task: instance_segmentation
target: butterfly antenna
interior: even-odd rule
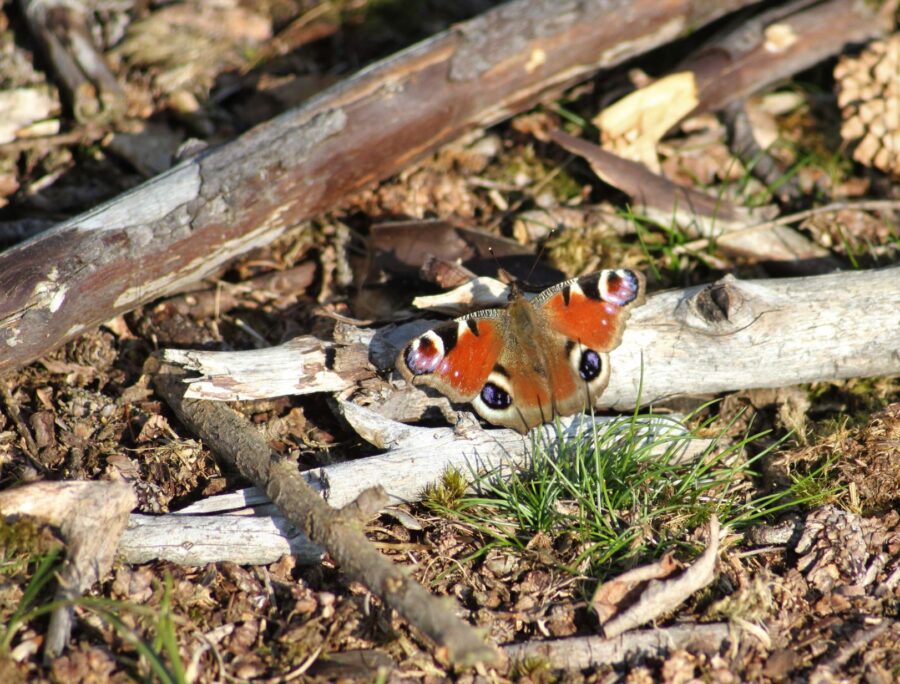
[[[561,223],[557,223],[556,227],[550,230],[542,243],[533,263],[525,279],[525,282],[530,282],[530,279],[538,264],[546,251],[548,241],[553,237],[564,229],[564,225]]]

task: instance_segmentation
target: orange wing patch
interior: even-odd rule
[[[627,311],[619,305],[589,298],[579,291],[570,291],[567,304],[564,295],[561,291],[556,293],[544,303],[543,312],[554,329],[568,338],[579,342],[596,351],[608,351],[616,347],[620,342]]]
[[[480,392],[498,359],[503,341],[498,321],[490,319],[471,319],[459,323],[459,330],[457,342],[447,353],[427,382],[440,389],[443,384],[449,385],[458,396],[472,398]],[[473,333],[471,328],[474,324],[477,334]]]

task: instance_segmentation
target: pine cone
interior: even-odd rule
[[[853,158],[864,165],[873,167],[900,178],[900,33],[895,33],[886,39],[873,42],[858,56],[842,56],[835,67],[834,74],[837,85],[837,97],[843,120],[841,135],[845,142],[854,145]]]

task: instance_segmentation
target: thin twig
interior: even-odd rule
[[[833,681],[838,670],[842,666],[861,650],[865,648],[873,641],[881,636],[893,625],[893,621],[885,618],[883,621],[858,631],[829,659],[815,668],[811,674],[809,680],[812,684],[816,684]]]
[[[737,637],[726,623],[675,625],[669,628],[640,630],[624,634],[614,638],[594,637],[580,637],[547,641],[534,641],[504,647],[508,657],[515,660],[546,659],[553,668],[572,670],[586,669],[605,664],[617,663],[636,655],[655,655],[672,650],[691,647],[706,651],[717,651],[727,639],[734,641]]]
[[[7,413],[12,420],[25,443],[26,448],[25,453],[30,462],[42,473],[46,473],[47,469],[38,459],[38,448],[30,429],[22,418],[18,405],[15,401],[9,388],[6,378],[0,378],[0,398],[5,406]]]

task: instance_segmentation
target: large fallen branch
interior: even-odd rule
[[[289,227],[325,211],[350,192],[396,172],[467,131],[495,123],[602,68],[612,66],[681,35],[753,0],[685,0],[661,5],[654,0],[605,0],[561,6],[552,0],[518,1],[496,8],[376,64],[304,105],[253,129],[231,143],[187,161],[110,202],[62,224],[0,255],[0,371],[25,364],[85,329],[160,296],[170,294],[218,270],[227,260],[274,239]]]
[[[301,472],[305,481],[334,508],[342,508],[354,502],[368,487],[381,486],[393,504],[420,500],[427,486],[436,482],[450,468],[468,475],[496,473],[524,467],[530,458],[531,440],[512,430],[484,430],[473,421],[450,428],[424,428],[407,426],[391,421],[370,410],[348,402],[341,403],[342,414],[354,430],[375,445],[389,450],[385,453]],[[138,563],[159,559],[190,565],[227,561],[244,564],[267,564],[287,553],[295,554],[299,563],[316,563],[321,557],[321,548],[312,544],[294,528],[259,489],[252,488],[204,499],[179,512],[160,516],[132,514],[117,552],[125,562]],[[717,448],[714,440],[689,438],[678,419],[662,416],[640,419],[634,427],[628,419],[575,417],[563,419],[564,434],[570,439],[590,432],[595,422],[598,433],[604,435],[606,447],[613,449],[618,441],[632,445],[638,440],[646,440],[656,454],[669,450],[669,459],[692,461]],[[554,426],[544,426],[532,436],[552,442],[557,436]]]
[[[900,268],[892,268],[778,280],[742,281],[729,276],[714,284],[654,294],[630,315],[620,347],[611,352],[611,381],[599,400],[600,405],[625,410],[686,394],[701,394],[900,373]],[[165,358],[200,371],[204,376],[192,381],[189,396],[215,399],[260,398],[283,394],[293,379],[275,385],[268,382],[269,370],[260,363],[268,350],[226,353],[170,351]],[[283,367],[305,369],[311,361],[282,344],[278,358]],[[218,359],[228,357],[228,367],[241,367],[240,395],[228,391],[235,383],[232,377],[216,374]],[[407,339],[420,331],[416,327],[403,336],[394,331],[397,346],[378,352],[384,368]],[[331,390],[330,382],[318,387],[311,380],[297,393]],[[373,347],[383,336],[371,335]]]

